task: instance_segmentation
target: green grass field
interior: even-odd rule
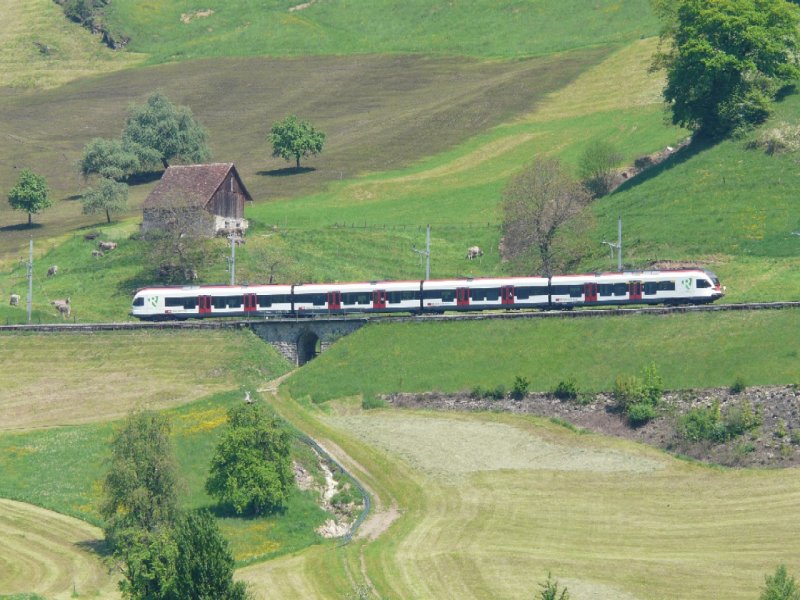
[[[799,346],[794,334],[800,318],[800,311],[779,311],[691,314],[664,316],[518,320],[498,322],[409,323],[372,325],[346,338],[290,378],[286,386],[295,398],[310,396],[314,402],[360,394],[369,395],[399,391],[418,392],[429,390],[448,392],[505,385],[509,390],[516,375],[530,379],[532,390],[551,391],[560,381],[574,380],[583,391],[611,390],[618,375],[634,375],[651,362],[655,362],[667,388],[677,389],[731,385],[738,375],[753,385],[800,383]],[[381,340],[392,339],[388,348]]]
[[[314,0],[304,3],[287,0],[263,2],[244,0],[198,2],[193,0],[180,2],[116,0],[107,11],[110,24],[131,36],[131,50],[149,54],[153,62],[187,60],[205,57],[263,55],[273,56],[419,53],[487,57],[516,57],[546,54],[594,45],[627,42],[657,33],[658,25],[646,0],[602,0],[589,6],[577,0],[560,1],[546,0],[534,4],[509,0],[478,0],[470,2],[432,3],[423,0],[354,2],[347,0]]]

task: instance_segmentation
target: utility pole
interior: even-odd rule
[[[618,239],[617,243],[615,243],[604,241],[600,242],[603,244],[608,245],[611,251],[611,258],[613,259],[615,249],[617,252],[617,259],[618,257],[617,265],[618,271],[622,273],[622,222],[621,217],[618,217]]]
[[[33,268],[33,241],[31,237],[29,244],[29,260],[27,264],[28,295],[27,296],[27,321],[30,325],[32,318],[32,290]]]
[[[412,251],[426,257],[426,269],[425,280],[430,280],[430,226],[428,224],[426,232],[426,248],[424,251],[416,249],[416,247],[412,247]]]
[[[236,258],[235,253],[235,245],[236,247],[235,238],[235,233],[231,233],[229,237],[231,244],[231,255],[229,259],[230,281],[230,285],[233,286],[235,285],[235,262]]]

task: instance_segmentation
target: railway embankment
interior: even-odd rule
[[[520,400],[505,399],[474,398],[467,392],[448,394],[436,392],[391,394],[382,396],[388,405],[399,408],[424,409],[443,411],[500,411],[536,415],[573,427],[596,433],[624,438],[647,444],[706,463],[731,467],[780,468],[800,466],[800,385],[782,386],[751,386],[738,391],[728,388],[713,388],[667,391],[658,405],[658,417],[639,427],[632,427],[619,410],[611,393],[583,394],[573,400],[561,400],[548,393],[530,393]],[[696,414],[710,414],[717,406],[722,421],[728,415],[748,410],[759,424],[739,435],[733,435],[721,441],[706,439],[687,439],[681,431],[682,418],[692,411]]]

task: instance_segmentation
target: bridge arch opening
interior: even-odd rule
[[[304,331],[297,340],[297,350],[298,366],[301,366],[316,357],[320,351],[320,338],[312,331]]]

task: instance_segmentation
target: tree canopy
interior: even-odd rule
[[[788,574],[787,569],[785,565],[779,565],[773,575],[769,575],[765,577],[765,584],[760,596],[760,600],[800,600],[800,590],[794,578]]]
[[[82,175],[86,178],[92,175],[97,175],[104,178],[120,181],[137,172],[139,168],[139,160],[136,154],[124,146],[121,140],[111,140],[100,138],[93,138],[84,148],[83,156],[79,164]]]
[[[666,69],[667,82],[663,95],[671,110],[673,123],[686,127],[698,134],[714,139],[763,121],[770,114],[770,102],[778,91],[800,76],[798,65],[800,38],[798,31],[798,9],[784,0],[654,0],[654,4],[664,23],[661,49],[654,59],[653,67]]]
[[[321,153],[326,135],[317,130],[307,120],[300,120],[294,115],[289,115],[285,119],[273,123],[269,139],[273,147],[273,156],[290,160],[294,158],[296,162],[296,168],[300,169],[300,158]]]
[[[176,545],[174,592],[170,600],[245,600],[248,596],[244,582],[233,582],[234,560],[227,542],[222,536],[212,515],[206,511],[186,513],[179,521],[173,533]]]
[[[36,174],[29,169],[24,169],[21,173],[18,181],[9,193],[8,200],[12,208],[16,210],[21,210],[28,213],[28,225],[32,225],[32,214],[38,213],[50,206],[52,203],[49,197],[49,191],[46,179],[42,176]]]
[[[123,212],[127,209],[128,191],[128,187],[126,183],[116,181],[106,178],[101,178],[97,186],[88,190],[84,193],[82,201],[84,214],[93,214],[99,212],[105,212],[107,218],[107,222],[111,223],[111,212]]]
[[[502,211],[503,251],[506,257],[517,262],[528,272],[537,272],[548,275],[557,269],[568,269],[581,258],[587,232],[592,225],[591,214],[586,209],[592,198],[584,186],[569,175],[558,160],[548,158],[535,160],[509,182],[503,193]]]
[[[229,427],[217,447],[211,463],[210,475],[206,483],[206,490],[221,502],[228,505],[238,514],[260,514],[276,510],[285,505],[294,479],[290,456],[290,436],[275,418],[268,417],[259,404],[245,404],[232,408],[228,413]]]
[[[112,442],[112,455],[110,468],[104,480],[105,499],[101,507],[101,513],[106,521],[106,537],[113,546],[121,533],[128,528],[150,532],[173,523],[177,512],[177,472],[176,461],[169,436],[170,422],[161,414],[149,410],[130,414],[121,430],[116,433]]]
[[[142,168],[169,167],[169,161],[176,160],[200,162],[210,159],[211,153],[207,145],[208,131],[195,121],[190,108],[183,106],[175,106],[160,92],[155,92],[149,96],[144,105],[131,107],[122,136],[122,146],[137,156]]]

